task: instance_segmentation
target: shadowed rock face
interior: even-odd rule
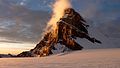
[[[56,44],[60,43],[60,44],[65,46],[66,47],[71,50],[81,50],[84,48],[78,44],[75,40],[76,39],[79,37],[80,38],[85,38],[94,43],[97,42],[97,43],[101,43],[100,41],[95,39],[96,38],[91,38],[88,33],[87,28],[90,25],[86,25],[86,21],[76,12],[75,11],[74,9],[70,8],[69,8],[65,10],[64,15],[57,23],[57,28],[56,28],[53,30],[52,30],[44,35],[43,39],[38,43],[34,49],[32,49],[28,52],[23,52],[20,54],[16,56],[21,57],[26,57],[41,56],[39,57],[47,56],[54,53],[51,51],[57,49],[55,48]]]

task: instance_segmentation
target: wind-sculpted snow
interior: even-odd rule
[[[120,49],[93,49],[95,50],[89,49],[91,50],[86,50],[71,52],[67,53],[66,51],[66,53],[62,53],[58,54],[45,57],[40,57],[42,58],[37,57],[27,58],[0,58],[0,68],[120,68]]]

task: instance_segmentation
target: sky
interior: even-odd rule
[[[51,6],[54,2],[56,0],[0,0],[0,53],[11,53],[15,54],[19,53],[24,50],[28,50],[34,48],[36,44],[40,41],[42,32],[50,18],[52,11]],[[114,38],[118,38],[119,41],[120,39],[120,4],[120,0],[71,0],[71,3],[74,9],[79,13],[88,21],[92,22],[92,25],[90,26],[94,26],[96,28],[100,28],[102,32],[103,32],[105,36],[113,37]],[[120,46],[114,46],[116,47],[120,47]]]

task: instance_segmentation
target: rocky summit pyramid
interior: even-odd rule
[[[90,26],[88,25],[87,25],[85,20],[73,9],[71,8],[67,8],[64,12],[64,16],[57,22],[56,23],[57,28],[56,28],[53,30],[52,30],[45,34],[41,41],[37,44],[35,48],[30,50],[31,51],[23,52],[17,55],[19,57],[28,57],[41,56],[39,57],[47,56],[54,53],[52,50],[56,50],[58,48],[56,48],[58,45],[59,43],[59,46],[64,46],[64,48],[61,52],[68,50],[81,50],[84,48],[74,40],[78,39],[76,38],[85,38],[92,42],[92,43],[96,43],[95,42],[102,44],[101,43],[100,41],[90,37],[88,32],[87,29]]]

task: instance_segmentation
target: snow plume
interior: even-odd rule
[[[57,28],[56,24],[59,19],[63,16],[64,12],[64,11],[66,8],[70,8],[71,6],[70,0],[55,0],[55,2],[52,6],[52,11],[53,13],[51,18],[47,25],[46,30],[44,31],[48,31],[53,30]]]

